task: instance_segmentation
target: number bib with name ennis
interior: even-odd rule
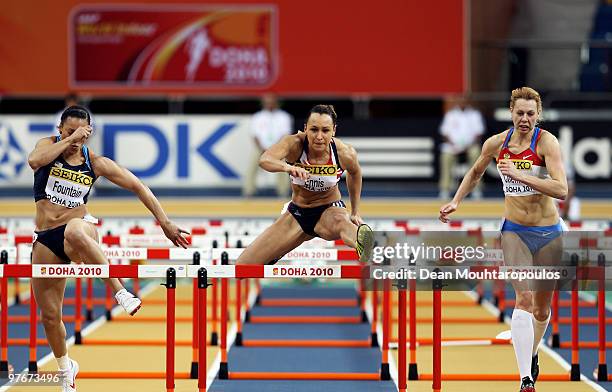
[[[531,143],[529,148],[517,154],[512,153],[508,147],[508,143],[515,128],[511,128],[507,135],[497,160],[505,159],[509,159],[514,163],[516,170],[527,172],[527,174],[535,176],[539,178],[550,178],[547,171],[544,160],[539,157],[536,152],[537,144],[541,135],[541,128],[535,128]],[[501,173],[498,167],[498,171],[502,180],[503,189],[505,196],[525,196],[539,194],[542,193],[525,184]]]
[[[294,166],[303,168],[309,173],[309,177],[306,181],[290,175],[292,183],[312,192],[325,192],[337,185],[344,171],[340,165],[337,151],[335,143],[332,138],[330,145],[330,158],[326,164],[310,164],[307,157],[308,151],[308,139],[304,138],[304,146],[299,161],[293,163]]]
[[[88,196],[96,178],[89,159],[89,155],[87,147],[83,145],[82,152],[85,158],[85,162],[77,166],[73,166],[67,163],[60,155],[53,161],[47,165],[38,169],[34,174],[34,196],[36,201],[47,198],[51,203],[63,206],[67,208],[75,208],[87,203]],[[58,136],[56,142],[60,140]]]

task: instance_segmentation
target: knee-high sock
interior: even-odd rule
[[[519,309],[514,309],[512,316],[511,327],[511,335],[520,375],[521,379],[525,377],[531,378],[531,372],[532,350],[534,343],[534,330],[532,320],[532,314],[526,311]]]
[[[538,351],[539,345],[541,340],[545,333],[549,323],[551,316],[550,312],[547,319],[543,321],[539,321],[534,317],[532,317],[534,333],[534,342],[532,352],[532,356],[535,356]]]
[[[65,370],[70,368],[70,360],[68,356],[68,354],[58,358],[56,356],[56,360],[58,364],[58,369],[61,370]]]

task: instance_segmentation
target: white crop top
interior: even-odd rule
[[[310,164],[308,160],[308,139],[304,137],[303,149],[299,160],[291,165],[302,167],[310,174],[309,178],[305,181],[290,175],[291,182],[311,192],[325,192],[337,185],[344,171],[340,165],[336,145],[332,138],[330,145],[330,158],[326,164]]]

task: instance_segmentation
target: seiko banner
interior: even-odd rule
[[[95,116],[94,133],[88,143],[94,152],[111,158],[129,169],[149,186],[160,188],[239,187],[255,150],[249,128],[250,116]],[[432,181],[437,180],[439,141],[437,127],[439,122],[433,119],[409,121],[397,119],[384,124],[390,131],[373,137],[372,129],[379,129],[377,120],[347,121],[339,131],[341,139],[357,148],[364,179],[385,178],[399,180]],[[544,127],[554,133],[559,139],[565,161],[569,161],[579,182],[609,182],[611,174],[610,122],[594,121],[547,122]],[[27,156],[40,138],[56,134],[52,116],[0,116],[0,188],[27,188],[33,185],[33,174],[27,163]],[[507,123],[490,121],[487,129],[499,132],[506,128]],[[484,180],[492,183],[500,180],[492,164]],[[271,186],[274,178],[260,170]],[[97,186],[112,186],[104,180]]]

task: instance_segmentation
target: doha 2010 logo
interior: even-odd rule
[[[25,152],[18,142],[13,130],[5,124],[0,123],[0,181],[9,181],[12,179],[17,177],[25,165],[26,163],[26,154]]]

